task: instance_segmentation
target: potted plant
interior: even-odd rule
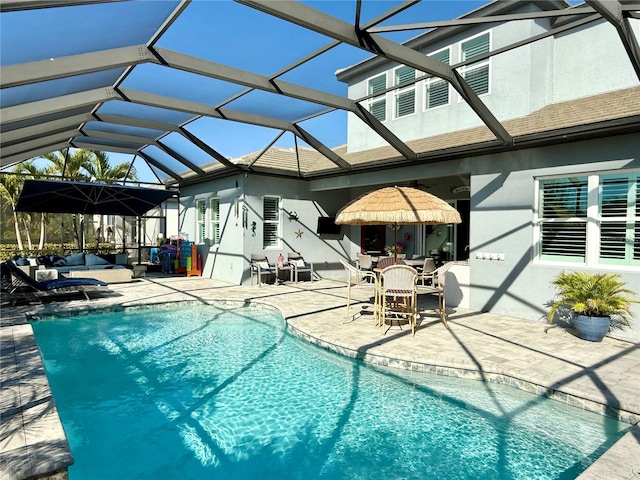
[[[396,255],[400,256],[400,255],[404,254],[404,249],[405,247],[403,243],[398,242],[394,245],[388,245],[384,247],[385,252],[389,255]]]
[[[562,272],[551,281],[557,290],[557,296],[550,306],[547,317],[549,322],[553,321],[557,314],[561,312],[571,312],[573,316],[573,323],[580,338],[591,341],[601,341],[612,326],[612,318],[614,327],[619,328],[630,325],[631,314],[630,309],[632,303],[638,303],[632,290],[626,288],[625,284],[617,273],[604,273],[596,274],[585,272]]]

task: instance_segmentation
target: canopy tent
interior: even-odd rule
[[[141,216],[176,194],[177,192],[164,189],[156,189],[90,182],[46,180],[25,180],[24,185],[15,209],[20,212],[91,214],[133,216]]]

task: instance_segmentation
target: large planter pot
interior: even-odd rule
[[[610,326],[610,317],[596,317],[580,315],[576,315],[574,321],[574,325],[577,331],[579,337],[585,340],[597,342],[601,341],[609,330]]]

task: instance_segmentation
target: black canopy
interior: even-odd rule
[[[132,216],[141,216],[177,193],[169,190],[136,187],[90,182],[46,180],[25,180],[22,191],[17,203],[16,210],[22,212],[56,213],[97,214]]]

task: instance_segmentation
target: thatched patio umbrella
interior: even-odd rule
[[[394,227],[394,247],[397,243],[397,230],[399,225],[462,223],[459,212],[445,201],[436,196],[415,188],[394,186],[384,188],[367,193],[355,199],[342,208],[336,216],[335,224],[364,225],[377,225],[388,224]],[[394,261],[397,260],[397,253],[394,253]]]

